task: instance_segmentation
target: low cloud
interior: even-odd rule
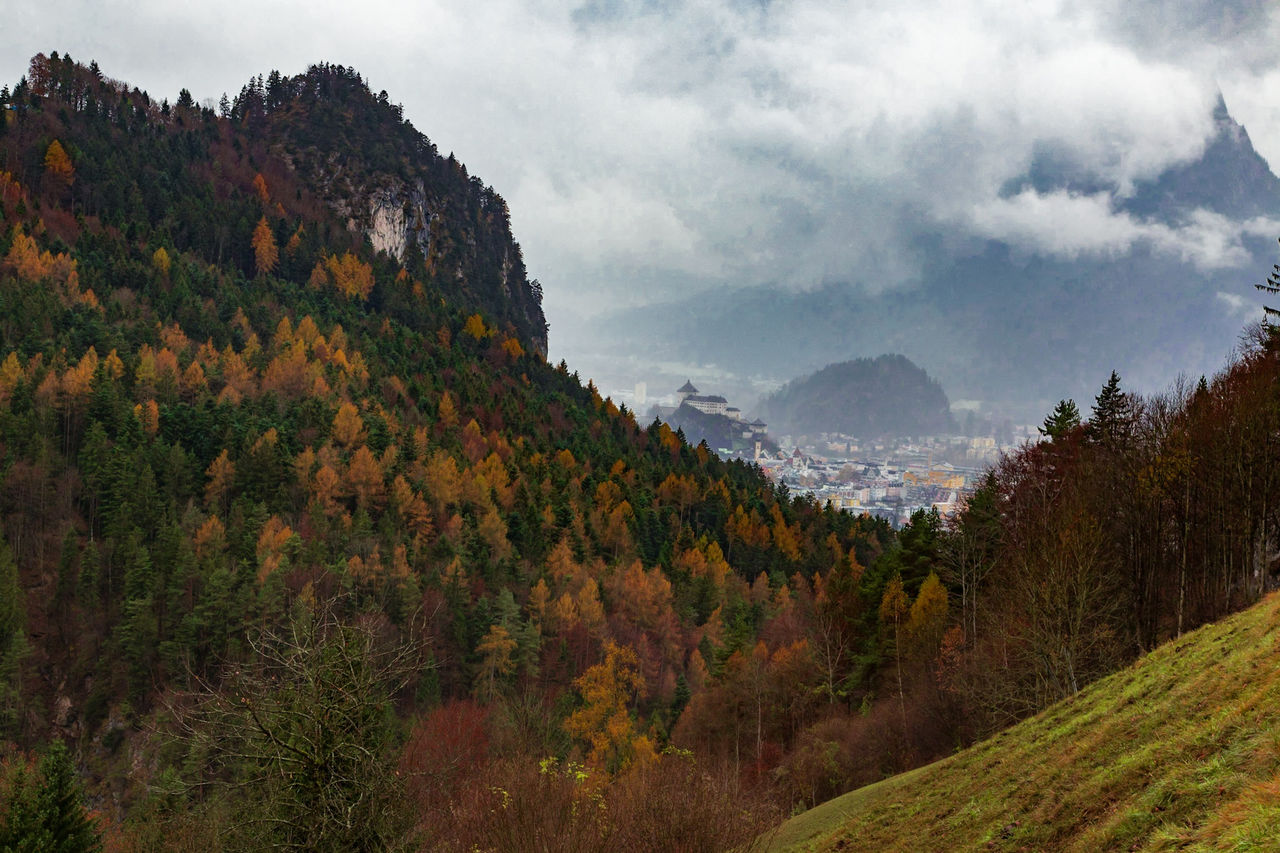
[[[1115,200],[1110,193],[1079,194],[1063,191],[1042,194],[1028,189],[1012,197],[993,200],[975,208],[970,223],[981,236],[1008,241],[1022,248],[1058,257],[1074,258],[1082,255],[1114,257],[1138,248],[1176,257],[1205,271],[1235,267],[1248,262],[1251,256],[1242,243],[1244,238],[1280,232],[1280,222],[1263,217],[1241,222],[1201,208],[1192,212],[1183,224],[1175,225],[1141,220],[1114,207]]]

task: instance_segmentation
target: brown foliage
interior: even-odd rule
[[[570,853],[617,851],[692,853],[734,850],[747,852],[764,849],[779,813],[759,792],[743,788],[733,773],[700,765],[686,754],[671,753],[628,771],[608,784],[572,765],[562,766],[552,760],[539,766],[531,760],[514,759],[491,764],[457,795],[446,821],[429,826],[435,839],[423,849],[446,851],[480,850],[533,850]]]

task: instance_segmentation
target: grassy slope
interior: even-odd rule
[[[1280,592],[1246,611],[1166,644],[1131,666],[991,739],[947,759],[839,797],[785,823],[773,841],[772,850],[1003,850],[1280,850]]]

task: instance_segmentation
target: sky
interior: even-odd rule
[[[1119,253],[1141,242],[1212,269],[1238,257],[1240,235],[1253,226],[1204,215],[1173,229],[1116,212],[1113,193],[1008,192],[1037,154],[1046,153],[1125,192],[1131,183],[1198,156],[1213,128],[1211,112],[1220,91],[1264,158],[1280,165],[1280,4],[1242,0],[1028,0],[1019,3],[970,0],[585,0],[430,0],[195,3],[181,0],[66,0],[55,9],[22,0],[5,13],[0,82],[16,83],[34,53],[57,50],[170,101],[186,86],[198,100],[235,94],[249,77],[275,69],[292,75],[321,60],[355,67],[375,91],[385,89],[417,128],[505,196],[530,274],[543,283],[553,349],[595,312],[689,295],[702,289],[768,284],[807,289],[838,281],[872,291],[908,286],[922,274],[913,244],[923,234],[940,235],[958,251],[994,237],[1024,250],[1058,256]]]

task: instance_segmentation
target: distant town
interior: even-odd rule
[[[904,525],[917,510],[935,510],[944,517],[957,511],[993,462],[1025,441],[1039,438],[1033,426],[1003,428],[1002,442],[992,435],[947,435],[871,441],[839,433],[821,433],[815,436],[769,435],[768,426],[758,418],[748,419],[723,396],[703,394],[689,380],[675,392],[674,405],[654,404],[648,415],[671,423],[683,407],[731,421],[732,446],[711,446],[723,458],[740,458],[757,463],[772,481],[786,485],[792,494],[809,495],[840,510],[885,518],[894,528]]]

